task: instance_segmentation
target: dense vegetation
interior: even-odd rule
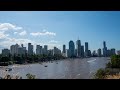
[[[112,57],[111,55],[111,60],[107,65],[108,68],[120,68],[120,55],[113,55]]]
[[[96,79],[103,79],[107,76],[105,75],[109,75],[110,71],[106,69],[101,69],[103,68],[99,69],[96,73],[94,77]]]
[[[108,75],[113,75],[113,72],[115,74],[113,69],[120,69],[120,55],[115,55],[111,56],[111,59],[109,63],[107,64],[105,69],[100,69],[96,72],[95,77],[97,79],[103,79]],[[116,72],[116,74],[118,73],[120,72]],[[111,70],[111,71],[110,72],[110,70]]]
[[[41,55],[37,55],[33,54],[35,55],[19,55],[15,56],[17,55],[11,56],[13,55],[5,56],[0,55],[0,65],[13,64],[21,64],[28,63],[41,62],[51,61],[56,60],[64,59],[66,58],[61,55],[53,55],[55,56],[51,55],[43,55],[45,54]]]

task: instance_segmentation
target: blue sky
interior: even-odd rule
[[[120,51],[120,39],[119,41],[120,35],[120,12],[118,11],[0,11],[0,49],[4,48],[8,48],[12,44],[19,43],[17,44],[23,43],[26,47],[28,42],[32,42],[34,45],[39,44],[43,46],[43,45],[47,44],[49,48],[53,48],[51,47],[56,46],[61,49],[62,49],[62,45],[65,44],[68,49],[68,42],[72,39],[75,43],[79,36],[80,41],[81,39],[81,43],[83,46],[85,42],[89,42],[89,49],[93,51],[93,50],[97,50],[99,48],[103,48],[103,42],[105,39],[108,48],[115,48]]]

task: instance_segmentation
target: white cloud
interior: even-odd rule
[[[19,44],[24,44],[26,47],[27,49],[28,43],[31,43],[35,46],[33,47],[37,47],[34,45],[38,44],[38,42],[30,40],[31,39],[22,39],[20,38],[18,39],[14,37],[9,37],[10,32],[9,34],[5,34],[8,32],[6,31],[13,30],[13,34],[15,35],[19,35],[22,36],[27,34],[28,33],[24,30],[25,31],[21,31],[22,30],[22,27],[19,27],[15,25],[8,23],[0,23],[0,46],[5,48],[9,48],[10,50],[10,46],[17,43],[17,44],[21,45]],[[56,33],[47,31],[45,28],[44,30],[40,32],[36,32],[30,33],[30,35],[35,36],[56,36]],[[44,43],[40,43],[40,45],[48,45],[48,47],[53,49],[54,46],[60,47],[60,44],[59,46],[58,41],[52,40],[48,42],[47,42],[43,44]],[[20,31],[16,31],[19,30],[20,30]]]
[[[21,27],[19,27],[10,23],[0,23],[0,30],[4,31],[11,30],[19,30],[23,28]]]
[[[14,32],[14,34],[17,34],[19,32]]]
[[[19,27],[10,23],[0,23],[0,30],[6,31],[9,30],[19,30],[23,28],[21,27]]]
[[[9,35],[10,34],[5,34],[3,30],[1,33],[0,31],[0,39],[4,39],[8,37]]]
[[[30,33],[30,35],[35,36],[47,36],[45,35],[50,36],[56,36],[56,33],[52,32],[49,32],[45,30],[44,30],[41,32]]]
[[[58,41],[52,40],[50,41],[48,42],[50,43],[58,43]]]
[[[27,32],[25,31],[21,31],[23,32],[19,33],[19,35],[23,36],[27,34]]]
[[[7,38],[3,40],[0,42],[0,46],[6,48],[10,49],[10,46],[16,44],[16,43],[20,45],[23,44],[27,49],[28,47],[28,43],[32,43],[33,46],[34,44],[34,52],[36,48],[36,45],[40,45],[45,46],[43,45],[48,45],[48,49],[53,49],[54,47],[54,46],[60,49],[61,49],[61,45],[57,43],[51,43],[48,42],[44,43],[46,42],[42,43],[36,42],[29,39],[23,39],[19,38],[19,39],[7,37]],[[53,40],[51,40],[51,42],[55,41]]]
[[[0,30],[5,30],[3,31],[12,30],[19,30],[23,28],[21,27],[19,27],[10,23],[0,23]]]

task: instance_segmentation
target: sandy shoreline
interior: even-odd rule
[[[120,79],[120,74],[115,74],[117,75],[107,75],[105,79]]]

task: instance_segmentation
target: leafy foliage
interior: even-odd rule
[[[95,79],[104,79],[106,76],[107,75],[111,72],[110,71],[106,69],[102,69],[102,68],[98,70],[95,75]]]
[[[111,55],[111,60],[107,65],[107,67],[112,68],[120,68],[120,55],[113,55],[112,57]]]
[[[57,55],[49,55],[51,54],[46,55],[44,54],[38,55],[32,54],[34,55],[26,55],[28,54],[22,55],[16,55],[2,56],[0,53],[0,63],[3,62],[1,63],[6,63],[7,62],[9,64],[14,64],[14,63],[18,64],[29,63],[38,62],[42,62],[56,60],[64,59],[66,58],[61,55],[55,54]]]
[[[35,75],[33,75],[29,73],[27,75],[26,73],[27,79],[35,79]]]

